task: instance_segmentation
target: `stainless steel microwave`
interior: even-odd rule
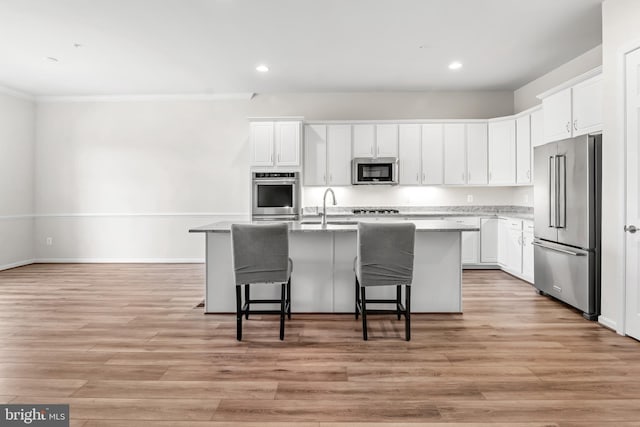
[[[393,185],[398,184],[398,165],[399,163],[397,158],[387,157],[389,158],[354,158],[352,161],[352,184],[356,185],[375,184],[380,185],[384,184],[389,185]]]

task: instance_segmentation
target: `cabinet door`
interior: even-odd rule
[[[399,184],[404,185],[419,185],[421,182],[421,169],[420,158],[421,126],[416,124],[399,125]]]
[[[571,88],[568,88],[543,99],[544,125],[544,138],[546,142],[559,140],[571,137],[572,99]]]
[[[327,140],[327,129],[326,125],[304,125],[304,185],[308,186],[317,185],[326,185]]]
[[[251,122],[250,127],[251,164],[251,166],[273,166],[274,162],[273,159],[274,145],[273,147],[274,126],[273,122]]]
[[[507,266],[507,270],[508,269],[515,273],[521,273],[522,269],[522,230],[509,229],[508,232]]]
[[[532,232],[522,232],[522,274],[524,278],[532,283],[534,282],[534,249],[533,245],[534,235]]]
[[[462,245],[462,256],[461,254],[463,264],[477,264],[479,261],[479,247],[480,233],[476,231],[467,231],[461,233]]]
[[[422,184],[429,185],[436,185],[443,184],[444,172],[444,133],[442,124],[424,124],[421,131],[422,135],[422,148],[421,152],[422,162]]]
[[[486,123],[478,124],[467,124],[467,184],[487,184],[488,180],[488,131]]]
[[[530,117],[531,135],[531,142],[532,148],[545,144],[544,133],[544,114],[542,108],[533,112]]]
[[[517,176],[516,181],[519,184],[530,184],[532,180],[532,176],[531,161],[532,157],[531,146],[531,133],[530,116],[528,115],[516,119],[516,154],[517,158],[516,165]]]
[[[393,124],[376,125],[376,157],[398,157],[398,125]]]
[[[336,186],[341,185],[351,185],[351,125],[330,125],[327,127],[328,149],[328,185]]]
[[[602,130],[603,100],[603,87],[602,74],[577,85],[573,88],[572,100],[573,112],[573,136],[578,136]]]
[[[498,260],[498,219],[481,219],[480,244],[480,263],[496,263]]]
[[[503,266],[507,266],[508,262],[508,257],[509,243],[508,244],[509,236],[509,231],[508,220],[500,218],[498,221],[498,243],[497,260],[499,264]]]
[[[374,125],[364,124],[353,125],[353,158],[362,157],[375,157],[374,147],[375,149],[375,129]]]
[[[281,166],[300,166],[300,122],[275,122],[275,129],[276,161],[276,165]]]
[[[444,124],[444,183],[449,184],[458,185],[466,183],[466,161],[465,124]]]
[[[489,184],[504,185],[510,185],[516,183],[516,162],[515,119],[489,123]]]

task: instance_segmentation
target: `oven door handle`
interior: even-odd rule
[[[283,184],[293,184],[297,183],[295,178],[290,179],[284,178],[274,178],[272,179],[254,179],[253,182],[257,184],[268,184],[272,183]]]

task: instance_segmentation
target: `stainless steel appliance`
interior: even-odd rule
[[[252,172],[252,220],[298,220],[300,212],[300,181],[298,172]]]
[[[389,184],[393,185],[398,184],[398,158],[354,158],[352,161],[352,184],[356,185],[367,184]]]
[[[540,292],[558,299],[582,311],[585,318],[595,321],[600,312],[600,271],[601,189],[601,135],[587,135],[539,146],[534,149],[534,199],[535,203],[534,250],[534,264],[535,286]]]

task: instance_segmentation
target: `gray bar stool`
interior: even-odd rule
[[[280,314],[280,340],[284,339],[284,327],[285,314],[291,319],[291,274],[293,266],[289,254],[288,229],[287,224],[274,224],[257,225],[249,224],[232,224],[231,229],[232,250],[236,287],[237,329],[237,340],[242,341],[242,317],[249,318],[249,314]],[[263,299],[251,300],[250,295],[250,284],[281,283],[281,299]],[[275,304],[280,303],[280,310],[250,310],[251,304]],[[244,286],[245,294],[244,305],[242,301],[241,287]]]
[[[405,319],[405,337],[408,342],[411,336],[410,327],[410,302],[413,273],[415,238],[415,223],[397,223],[377,224],[360,222],[358,226],[357,241],[357,256],[354,264],[355,276],[355,293],[356,297],[355,310],[356,319],[362,313],[363,331],[363,339],[368,340],[367,325],[367,303],[384,303],[397,305],[395,310],[370,310],[369,313],[396,313],[399,321],[404,314]],[[396,286],[396,299],[366,299],[366,288],[372,286]],[[401,303],[402,286],[405,285],[405,305]]]

